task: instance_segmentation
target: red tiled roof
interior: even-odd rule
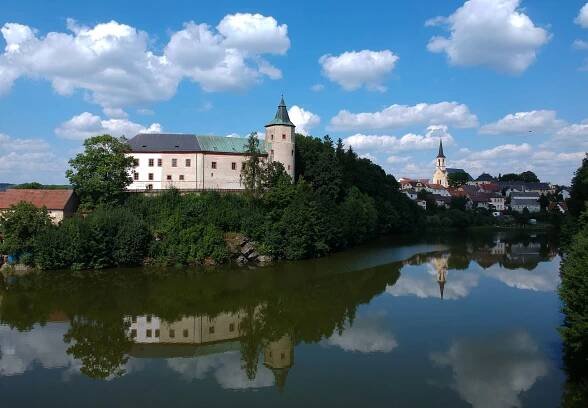
[[[8,209],[12,205],[22,202],[28,202],[39,208],[43,207],[43,206],[50,210],[63,210],[73,195],[73,190],[62,189],[58,190],[26,189],[10,189],[4,192],[0,192],[0,209]]]

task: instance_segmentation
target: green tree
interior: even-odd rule
[[[526,182],[529,183],[535,183],[540,181],[534,172],[530,171],[526,171],[519,174],[520,181]]]
[[[263,189],[264,167],[262,161],[262,155],[260,147],[260,142],[256,132],[252,132],[248,138],[246,152],[248,158],[243,164],[241,171],[241,180],[247,192],[254,196],[259,196]]]
[[[66,171],[66,175],[80,199],[81,205],[85,208],[94,208],[100,204],[111,205],[119,204],[123,200],[125,188],[132,183],[130,173],[134,165],[134,158],[128,155],[130,148],[125,138],[118,138],[108,135],[102,135],[89,138],[84,141],[84,152],[77,155],[69,161],[71,168]]]
[[[448,176],[448,182],[450,187],[455,187],[453,188],[459,187],[465,184],[467,184],[467,182],[471,180],[471,178],[469,174],[465,172],[461,171],[457,172],[451,173]]]
[[[539,199],[539,200],[541,211],[546,211],[549,205],[550,201],[548,197],[546,195],[542,194],[541,195]]]
[[[7,211],[0,215],[0,236],[2,239],[0,246],[0,252],[5,253],[32,253],[34,246],[34,238],[52,225],[52,221],[46,208],[37,208],[33,204],[25,202],[21,202],[13,206]]]
[[[586,208],[586,203],[588,200],[588,153],[584,158],[580,167],[576,171],[571,184],[570,198],[568,202],[569,211],[574,217],[578,217]]]
[[[453,196],[450,201],[450,208],[453,209],[464,211],[466,210],[468,200],[467,197],[463,196]]]

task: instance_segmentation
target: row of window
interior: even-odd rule
[[[160,329],[154,329],[156,330],[147,329],[145,333],[145,337],[149,338],[153,337],[158,338],[160,337]],[[175,329],[170,329],[168,333],[170,338],[175,338]],[[229,332],[235,332],[235,324],[230,322],[229,327]],[[189,329],[184,329],[182,334],[185,339],[189,336]],[[132,328],[131,333],[131,337],[136,339],[137,334],[137,330]],[[215,327],[210,325],[209,330],[209,334],[215,334]]]
[[[286,138],[286,134],[282,134],[282,140],[286,140],[287,136]],[[270,137],[273,142],[274,139],[274,135],[272,134],[271,133]]]

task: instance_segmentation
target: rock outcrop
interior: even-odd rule
[[[269,255],[260,255],[257,249],[257,243],[251,240],[243,234],[235,233],[227,233],[225,236],[225,240],[228,249],[232,257],[238,264],[243,265],[252,263],[263,264],[271,263],[272,259]]]

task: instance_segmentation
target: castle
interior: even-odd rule
[[[172,187],[181,190],[242,190],[244,187],[241,181],[241,169],[248,158],[247,151],[247,139],[216,136],[189,134],[143,133],[137,135],[129,141],[131,148],[130,155],[134,158],[135,164],[132,174],[132,182],[128,189],[134,191],[164,190]],[[283,96],[274,118],[265,125],[265,138],[260,143],[260,149],[264,160],[281,162],[289,175],[294,179],[295,169],[295,125],[291,122]]]

